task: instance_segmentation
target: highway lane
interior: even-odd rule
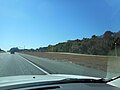
[[[24,58],[17,54],[13,54],[4,53],[0,54],[0,77],[3,76],[8,76],[23,75],[38,75],[39,74],[44,75],[47,73],[45,73],[38,68],[31,64],[26,61],[25,58]]]
[[[2,53],[4,54],[0,54],[0,76],[7,76],[24,75],[38,75],[55,74],[65,74],[80,75],[84,75],[91,76],[100,77],[104,78],[106,75],[106,73],[102,71],[100,71],[93,69],[89,68],[74,64],[75,63],[66,62],[55,60],[51,60],[46,58],[42,58],[29,55],[23,54],[16,53],[18,54],[14,54]]]
[[[70,62],[66,62],[61,60],[51,60],[47,58],[42,58],[34,56],[23,54],[18,54],[21,56],[33,63],[40,67],[51,74],[66,74],[79,75],[83,75],[92,76],[104,78],[106,77],[107,73],[102,71],[86,67],[75,64]]]

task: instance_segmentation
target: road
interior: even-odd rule
[[[103,79],[106,75],[106,73],[102,71],[100,71],[93,69],[89,68],[74,64],[74,63],[67,62],[55,60],[51,60],[46,58],[42,58],[29,55],[24,54],[20,54],[16,53],[18,54],[1,53],[0,56],[0,77],[3,76],[8,76],[25,75],[39,75],[56,74],[64,74],[81,75],[85,75],[99,77],[103,77]]]

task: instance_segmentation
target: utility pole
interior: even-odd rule
[[[117,58],[117,43],[115,43],[115,55]]]
[[[25,44],[24,46],[24,51],[25,49]]]
[[[25,46],[24,44],[24,48],[23,52],[25,53]]]

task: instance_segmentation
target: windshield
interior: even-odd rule
[[[0,0],[0,32],[1,36],[0,41],[0,77],[14,76],[23,75],[40,75],[61,74],[76,75],[96,77],[103,78],[107,78],[111,79],[111,78],[120,76],[120,17],[120,0]]]

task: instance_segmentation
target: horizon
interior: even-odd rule
[[[13,47],[24,48],[30,49],[31,48],[47,47],[49,45],[54,45],[58,43],[67,41],[68,40],[72,40],[79,39],[88,38],[92,37],[92,35],[100,36],[100,35],[104,34],[105,31],[118,32],[120,29],[120,25],[119,21],[120,17],[119,18],[120,12],[120,1],[104,0],[97,1],[95,0],[87,1],[89,0],[37,0],[33,0],[35,1],[29,0],[1,0],[0,3],[0,13],[1,11],[0,18],[1,19],[0,26],[0,32],[1,36],[0,41],[0,48],[4,50],[8,50]]]
[[[23,50],[26,49],[34,49],[47,47],[50,45],[54,45],[53,46],[59,43],[61,43],[69,41],[70,40],[66,40],[68,41],[58,42],[54,44],[50,44],[46,46],[40,47],[39,46],[37,47],[32,48],[34,47],[26,48],[25,47],[27,46],[24,45],[23,47],[19,46],[20,47],[14,46],[12,47],[6,50],[5,50],[1,48],[0,49],[6,51],[10,50],[12,48],[17,48],[22,50],[23,48]],[[93,35],[90,37],[84,37],[81,39],[78,38],[74,39],[71,40],[78,40],[76,39],[83,40],[83,38],[87,38],[91,39]],[[96,35],[94,36],[98,36],[98,37],[103,35],[106,31],[101,35]],[[113,33],[117,33],[118,32],[113,32]],[[120,32],[119,30],[118,33],[119,32]],[[111,32],[112,32],[112,31],[111,30]]]

